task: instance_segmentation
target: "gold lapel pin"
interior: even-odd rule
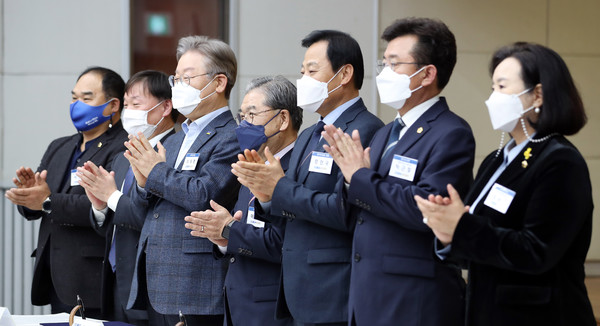
[[[209,135],[212,133],[208,132],[205,134]]]
[[[97,146],[99,148],[103,147],[102,146],[102,142],[99,142]]]
[[[528,167],[528,163],[527,160],[534,155],[531,154],[532,148],[530,147],[528,147],[526,151],[523,153],[525,160],[524,159],[521,163],[521,165],[523,168],[527,168]]]
[[[419,127],[417,130],[418,135],[419,134],[423,132],[423,127]]]

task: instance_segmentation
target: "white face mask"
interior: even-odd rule
[[[485,103],[488,109],[492,125],[494,130],[500,130],[506,132],[511,132],[515,127],[522,115],[534,108],[533,106],[525,110],[519,97],[520,96],[530,91],[531,88],[517,94],[506,94],[495,91],[491,94],[489,98]]]
[[[148,114],[157,107],[165,101],[163,100],[150,109],[148,110],[142,110],[124,109],[121,119],[122,121],[123,127],[128,134],[137,136],[138,132],[142,132],[145,137],[149,139],[156,129],[159,124],[164,120],[164,115],[157,124],[153,125],[149,124],[147,121]]]
[[[413,90],[410,90],[410,79],[421,71],[426,68],[423,67],[410,76],[403,74],[399,74],[395,72],[389,67],[385,67],[382,71],[376,78],[376,82],[380,99],[382,104],[385,104],[397,110],[403,107],[407,99],[411,96],[412,93],[423,87],[421,86]]]
[[[328,92],[327,86],[339,73],[343,67],[336,72],[336,73],[327,83],[321,82],[306,75],[296,81],[297,87],[297,105],[304,110],[311,112],[316,112],[320,107],[329,94],[341,87],[341,84],[332,90]]]
[[[216,90],[208,95],[202,98],[200,93],[209,86],[213,82],[216,77],[216,75],[206,86],[199,90],[190,85],[185,86],[181,83],[176,83],[174,87],[172,87],[172,97],[173,107],[179,111],[182,115],[187,116],[192,113],[197,106],[205,99],[216,93]]]

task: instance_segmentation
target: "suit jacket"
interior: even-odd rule
[[[37,171],[48,170],[47,181],[51,191],[51,213],[47,215],[41,211],[35,211],[19,206],[19,212],[28,220],[42,219],[39,232],[37,248],[32,255],[36,256],[32,288],[32,304],[37,305],[45,305],[50,303],[50,287],[52,283],[60,300],[67,305],[76,305],[76,297],[79,293],[88,308],[101,308],[101,275],[104,246],[104,238],[95,232],[89,222],[88,216],[91,205],[82,186],[70,186],[70,182],[62,185],[65,175],[70,175],[69,164],[72,156],[82,138],[80,133],[57,139],[50,144],[43,157]],[[114,156],[125,149],[123,143],[128,137],[119,122],[98,138],[97,144],[87,149],[78,160],[76,166],[81,166],[88,160],[109,170]],[[43,259],[50,259],[50,270],[45,270]]]
[[[166,162],[157,163],[148,176],[144,192],[136,187],[133,196],[137,206],[146,206],[146,217],[142,230],[138,247],[135,270],[128,304],[128,308],[143,307],[143,291],[146,282],[148,296],[152,306],[158,313],[174,315],[180,312],[191,315],[214,315],[223,314],[223,284],[228,261],[214,259],[212,255],[212,244],[209,240],[192,236],[184,226],[184,217],[192,211],[202,211],[210,208],[209,200],[214,200],[230,210],[234,205],[240,185],[231,171],[231,164],[237,161],[239,146],[234,130],[236,124],[230,111],[226,111],[214,118],[201,132],[187,153],[198,153],[199,157],[194,170],[182,170],[183,160],[177,168],[173,168],[180,148],[185,136],[184,132],[179,132],[167,139],[164,144],[166,151]],[[145,255],[145,264],[140,266],[141,261]]]
[[[275,321],[275,309],[281,271],[281,251],[285,224],[276,226],[266,222],[264,228],[258,228],[247,223],[249,205],[254,206],[254,196],[247,187],[242,186],[239,192],[238,200],[231,214],[239,210],[243,211],[243,217],[240,223],[234,223],[231,227],[227,249],[227,257],[230,263],[225,282],[225,296],[227,301],[226,310],[234,325],[258,326],[271,325],[294,325],[291,317]],[[291,155],[291,151],[283,156],[280,161],[283,171],[287,170]],[[216,255],[221,256],[217,248]]]
[[[422,216],[416,205],[413,196],[417,194],[424,198],[431,194],[445,194],[447,183],[453,184],[459,192],[464,194],[471,183],[475,144],[471,129],[465,121],[450,111],[443,97],[428,109],[406,132],[397,144],[390,149],[392,153],[417,160],[415,175],[412,181],[389,176],[393,155],[380,162],[391,130],[392,123],[378,131],[371,143],[371,169],[362,168],[353,175],[348,189],[339,187],[349,221],[355,222],[349,304],[350,316],[359,325],[462,325],[464,321],[464,283],[459,269],[435,262],[432,254],[433,232],[422,221]]]
[[[334,163],[330,174],[322,174],[308,171],[310,158],[305,158],[304,152],[310,140],[314,125],[304,130],[298,137],[290,159],[290,165],[285,177],[278,182],[273,194],[270,211],[270,219],[287,219],[283,246],[282,275],[277,314],[279,318],[291,315],[294,319],[304,323],[324,323],[343,322],[347,320],[347,308],[353,226],[345,221],[337,204],[336,183],[343,183],[343,175]],[[333,124],[348,133],[358,129],[364,146],[383,123],[366,109],[361,99],[345,111]],[[322,138],[314,151],[324,152],[322,145],[327,142]]]
[[[113,283],[117,283],[117,294],[121,303],[126,305],[128,301],[135,264],[138,243],[145,216],[145,209],[134,205],[129,195],[136,186],[135,179],[128,193],[124,193],[119,199],[116,211],[108,210],[104,223],[100,227],[96,222],[93,211],[90,211],[90,220],[92,226],[101,236],[105,237],[105,244],[102,277],[102,311],[105,316],[111,316],[113,305]],[[115,173],[115,182],[120,191],[130,166],[129,161],[120,152],[115,158],[112,164],[112,169]],[[116,270],[114,274],[108,258],[114,236],[115,245]],[[176,132],[172,131],[164,137],[163,141]]]
[[[450,256],[469,262],[469,281],[467,289],[467,325],[596,325],[584,283],[584,262],[591,240],[593,203],[589,173],[585,160],[574,146],[561,135],[539,143],[529,143],[506,168],[495,182],[516,192],[505,215],[484,204],[487,193],[474,209],[473,214],[464,214],[454,233]],[[464,202],[471,205],[503,160],[503,154],[496,158],[493,152],[485,159],[480,168],[474,186]]]

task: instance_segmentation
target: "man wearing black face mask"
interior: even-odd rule
[[[124,82],[118,74],[106,68],[92,67],[81,73],[72,91],[71,118],[79,133],[52,141],[44,155],[36,173],[29,167],[19,167],[13,180],[16,187],[7,191],[6,196],[17,205],[20,213],[28,220],[41,219],[37,250],[33,254],[36,258],[32,289],[32,304],[37,305],[51,304],[52,313],[69,312],[76,303],[77,294],[83,299],[86,307],[86,316],[100,317],[101,283],[100,278],[105,240],[93,230],[88,219],[90,204],[75,174],[75,169],[89,160],[110,170],[113,157],[124,149],[123,142],[128,138],[119,120],[123,100]]]
[[[226,246],[215,246],[214,253],[217,258],[229,258],[230,263],[225,282],[225,314],[228,325],[292,325],[291,318],[274,321],[278,286],[281,268],[281,253],[283,234],[285,224],[276,226],[254,218],[254,207],[255,197],[247,187],[241,187],[236,204],[231,214],[218,204],[212,202],[213,210],[194,212],[186,218],[186,227],[192,230],[192,235],[213,239],[225,239]],[[293,146],[302,122],[302,110],[296,106],[296,87],[283,76],[257,78],[251,81],[247,88],[238,117],[240,124],[236,129],[241,150],[258,150],[254,153],[264,161],[266,148],[276,156],[285,171],[287,169]],[[248,311],[252,311],[252,317],[248,318]]]

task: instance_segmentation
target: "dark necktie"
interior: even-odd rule
[[[382,157],[381,162],[385,161],[388,157],[390,153],[392,153],[391,149],[396,145],[399,140],[400,133],[405,124],[400,117],[394,120],[393,126],[391,131],[384,151]]]
[[[130,166],[125,177],[123,185],[121,192],[125,195],[127,195],[133,183],[134,178],[134,174],[132,170],[131,166]],[[113,273],[116,271],[116,262],[115,239],[115,235],[116,229],[114,229],[108,259],[112,269]]]
[[[303,156],[304,159],[302,160],[300,165],[298,167],[298,171],[301,165],[302,166],[311,154],[316,148],[319,142],[321,135],[321,134],[324,129],[325,124],[321,119],[315,126],[311,135],[311,137],[304,151]]]

